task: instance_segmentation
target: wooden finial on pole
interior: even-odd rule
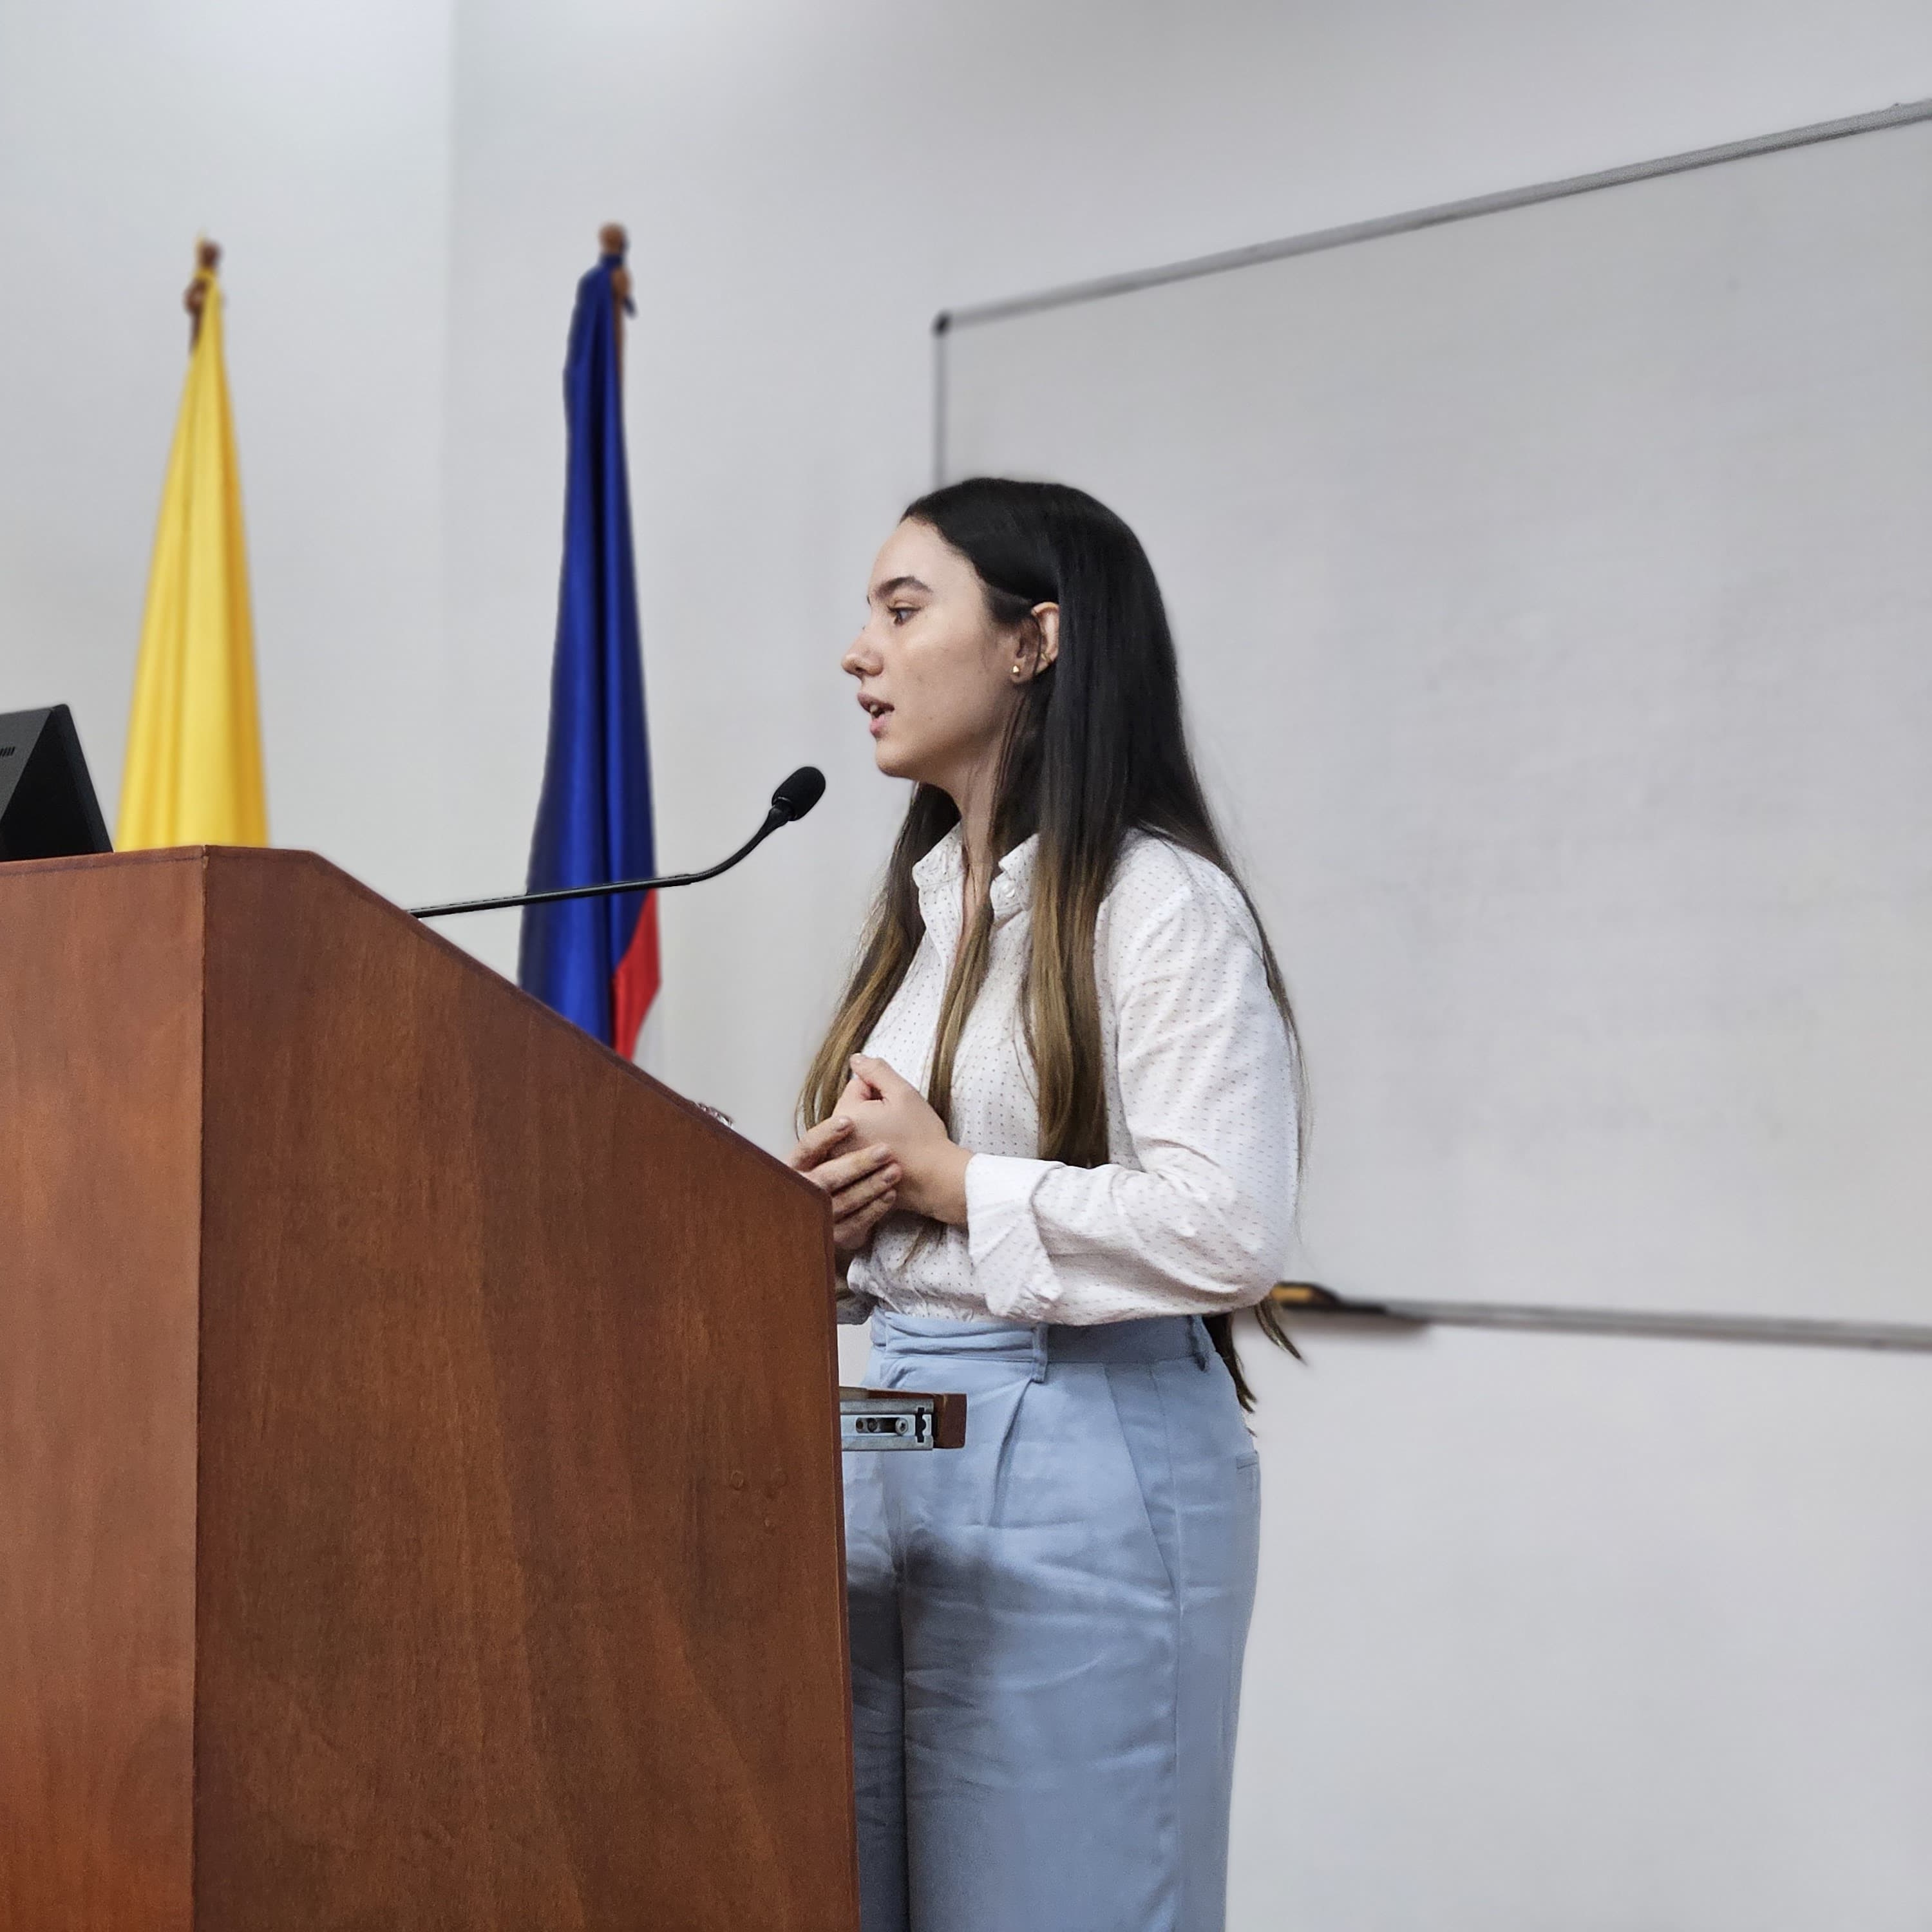
[[[196,242],[196,272],[184,296],[184,306],[190,316],[190,352],[196,345],[206,301],[208,282],[218,269],[221,254],[219,244],[203,237]]]
[[[626,229],[619,223],[605,223],[599,230],[600,253],[604,256],[617,256],[620,265],[612,271],[610,282],[614,305],[614,316],[620,374],[623,356],[626,314],[634,310],[632,274],[627,266],[628,237]]]

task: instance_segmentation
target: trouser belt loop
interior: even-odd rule
[[[1198,1317],[1190,1317],[1188,1324],[1190,1346],[1197,1367],[1204,1370],[1209,1366],[1213,1347],[1203,1320]]]
[[[1033,1367],[1031,1380],[1035,1382],[1044,1382],[1047,1378],[1049,1355],[1048,1324],[1036,1324],[1033,1330]]]

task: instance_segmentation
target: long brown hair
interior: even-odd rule
[[[912,502],[904,518],[926,524],[972,563],[984,586],[991,617],[1003,629],[1024,625],[1036,604],[1053,602],[1060,610],[1057,658],[1023,686],[1002,752],[992,816],[991,850],[1001,854],[1036,832],[1031,938],[1021,1010],[1039,1086],[1039,1156],[1082,1167],[1105,1165],[1109,1156],[1102,1025],[1094,962],[1096,918],[1126,836],[1136,829],[1168,840],[1236,877],[1207,804],[1186,742],[1174,650],[1162,598],[1146,553],[1127,524],[1090,495],[1066,486],[981,477],[946,486]],[[909,969],[925,933],[913,868],[958,823],[958,808],[944,791],[918,785],[899,831],[850,980],[806,1080],[799,1112],[807,1126],[830,1117],[860,1052]],[[946,988],[926,1091],[930,1104],[950,1126],[953,1070],[961,1034],[989,968],[992,923],[990,900],[982,897],[968,924]],[[1298,1090],[1302,1064],[1292,1009],[1278,962],[1256,916],[1268,986],[1288,1036]],[[1254,1406],[1226,1313],[1205,1322],[1246,1408]],[[1264,1333],[1292,1352],[1292,1344],[1266,1300],[1256,1311]]]

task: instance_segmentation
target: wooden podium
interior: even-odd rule
[[[0,867],[0,1926],[9,1932],[299,1932],[299,1928],[721,1928],[849,1932],[857,1924],[830,1221],[817,1190],[416,923],[308,854],[198,849]]]

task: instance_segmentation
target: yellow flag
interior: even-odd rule
[[[117,829],[120,849],[204,844],[265,845],[267,832],[247,567],[237,463],[224,362],[221,296],[214,272],[218,252],[206,243],[188,304],[200,316],[168,466],[146,604]]]

